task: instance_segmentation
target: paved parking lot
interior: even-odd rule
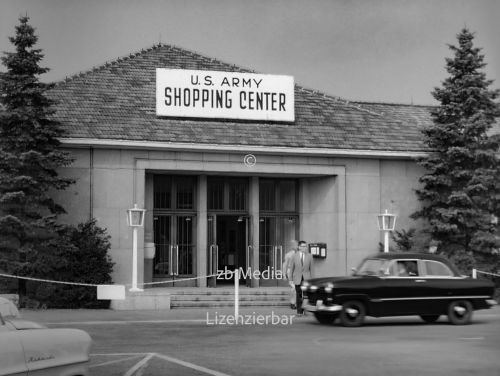
[[[377,319],[368,318],[366,325],[359,328],[345,328],[337,325],[329,326],[319,325],[312,316],[294,317],[291,325],[257,325],[213,325],[215,315],[231,314],[233,310],[177,310],[161,312],[129,312],[80,310],[76,311],[22,311],[25,318],[43,322],[52,327],[73,327],[85,330],[93,337],[91,369],[93,376],[216,375],[372,375],[376,374],[393,375],[498,375],[500,346],[500,308],[476,312],[472,324],[465,326],[453,326],[443,317],[435,324],[425,324],[417,317],[404,317]],[[240,313],[248,315],[293,315],[292,311],[284,308],[244,310]]]

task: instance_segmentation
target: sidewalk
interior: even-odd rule
[[[43,324],[82,323],[111,322],[136,322],[140,321],[144,322],[179,321],[206,321],[207,313],[212,317],[216,312],[219,314],[234,315],[234,307],[222,307],[220,308],[195,308],[177,309],[161,311],[145,310],[135,311],[84,309],[60,309],[38,310],[20,310],[21,318]],[[293,315],[297,312],[287,307],[240,307],[239,314],[243,315],[248,314],[269,314],[273,313],[283,315]],[[500,307],[498,305],[490,309],[475,311],[474,317],[500,316]]]
[[[234,307],[222,307],[218,308],[192,308],[165,310],[164,311],[154,310],[132,310],[80,309],[61,309],[33,310],[21,309],[20,314],[22,319],[33,321],[44,324],[88,322],[112,322],[117,321],[121,322],[142,321],[205,321],[208,314],[212,316],[216,312],[220,314],[234,315]],[[240,307],[239,314],[271,314],[271,312],[282,315],[293,315],[297,312],[287,307]]]

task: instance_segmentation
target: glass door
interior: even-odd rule
[[[224,273],[228,271],[232,272],[236,269],[240,270],[245,275],[246,279],[240,275],[240,283],[245,283],[250,284],[250,274],[247,269],[250,264],[251,250],[250,242],[251,238],[249,229],[250,221],[248,216],[229,215],[225,214],[209,215],[207,219],[208,226],[207,237],[207,275],[212,275],[216,273]],[[225,285],[234,284],[234,280],[232,274],[226,273],[216,277],[209,277],[207,281],[208,286],[213,287],[225,284]]]
[[[212,275],[217,274],[218,268],[218,249],[216,237],[217,230],[216,223],[217,215],[209,215],[207,218],[207,275]],[[217,276],[212,277],[207,277],[207,287],[216,287],[217,279]]]
[[[154,239],[156,250],[153,266],[153,277],[157,280],[174,281],[167,284],[168,287],[176,285],[175,280],[193,276],[193,266],[194,262],[193,258],[195,246],[193,233],[195,217],[191,215],[166,215],[163,214],[154,216]]]
[[[260,228],[259,235],[259,263],[261,275],[260,286],[287,286],[287,282],[284,279],[284,271],[282,267],[285,255],[288,250],[287,247],[291,240],[297,239],[297,228],[298,216],[266,216],[260,218],[259,223]]]

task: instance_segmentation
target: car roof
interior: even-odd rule
[[[442,256],[429,253],[422,253],[412,252],[414,253],[406,252],[393,252],[383,253],[381,252],[376,254],[369,256],[369,258],[392,259],[419,259],[434,260],[439,261],[448,260]]]
[[[386,253],[380,252],[367,257],[367,259],[384,259],[388,260],[397,259],[412,259],[427,260],[438,261],[443,263],[449,267],[456,275],[460,275],[458,270],[453,263],[443,256],[429,253],[405,252],[390,252]]]

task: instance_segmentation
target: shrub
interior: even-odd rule
[[[96,225],[96,220],[92,219],[75,227],[66,226],[60,230],[60,239],[44,246],[51,252],[39,253],[38,259],[31,264],[49,279],[90,284],[110,284],[113,264],[107,252],[111,246],[109,241],[110,237],[105,230]],[[42,307],[53,308],[109,308],[109,301],[97,300],[96,287],[79,286],[37,282],[29,284],[28,295],[30,299],[38,301]],[[44,256],[50,253],[50,257]]]

